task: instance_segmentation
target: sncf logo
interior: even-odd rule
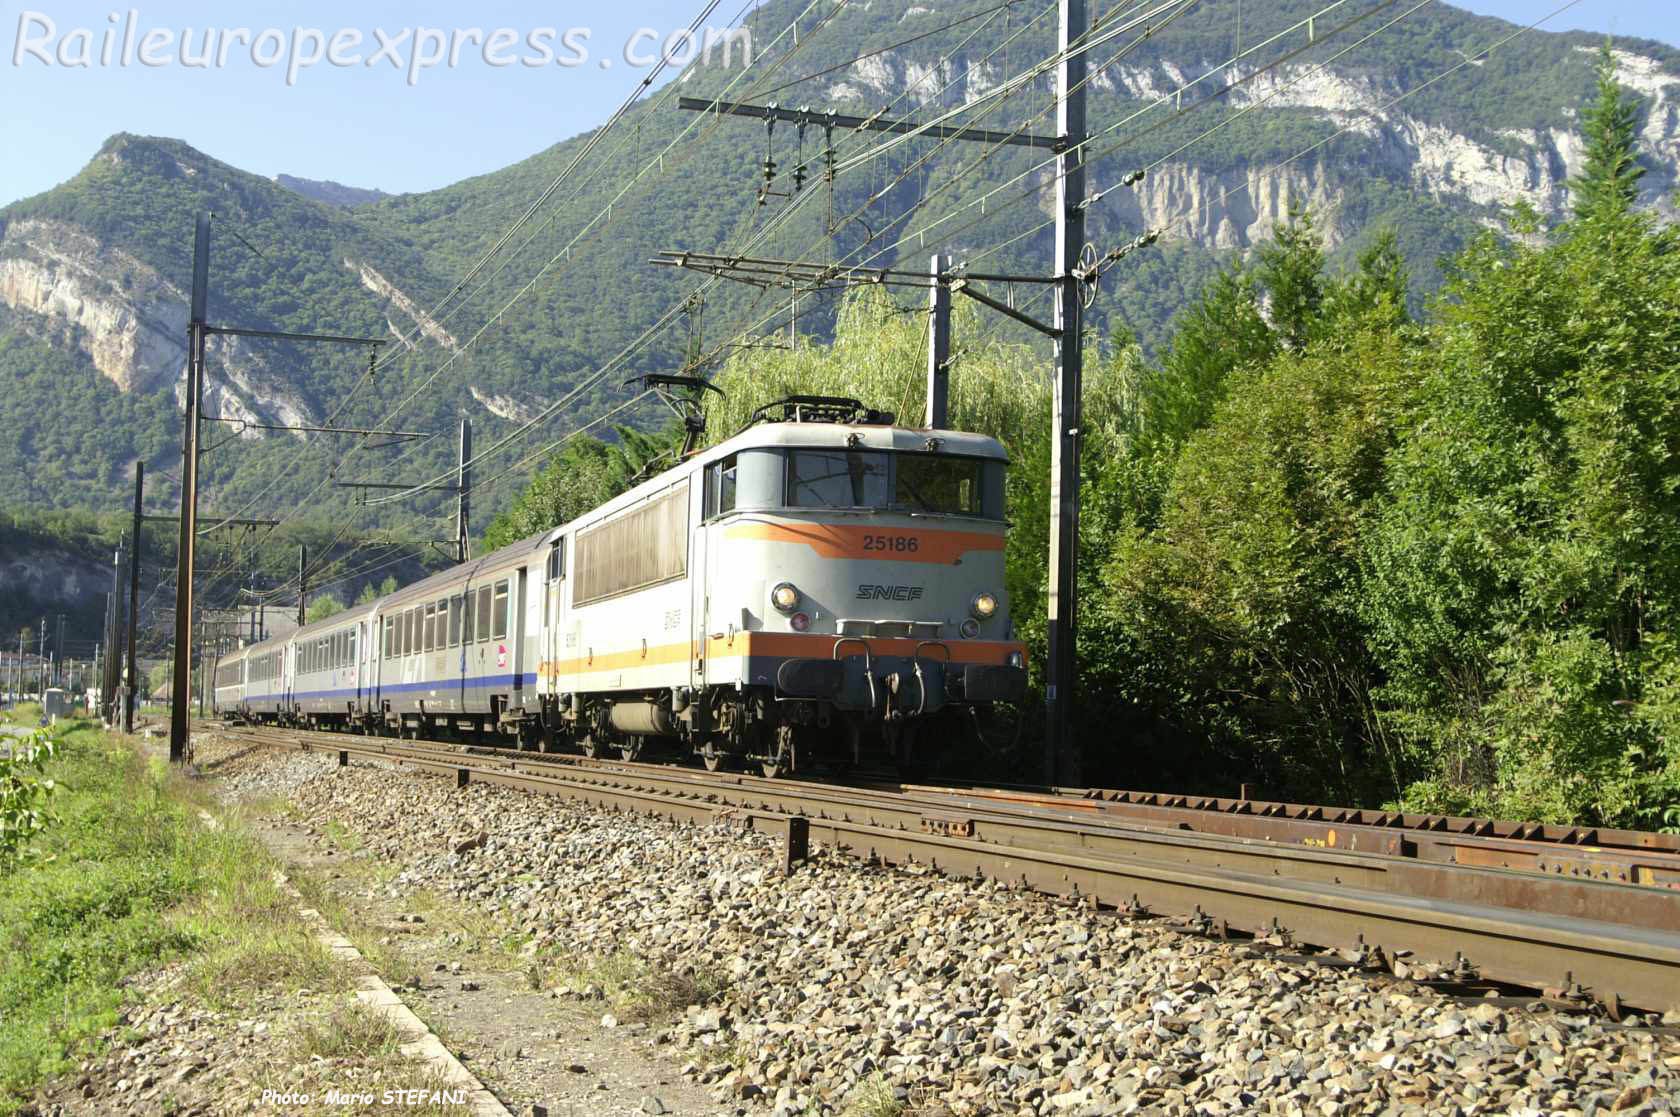
[[[855,599],[860,600],[915,601],[921,599],[924,592],[923,587],[904,585],[859,585]]]

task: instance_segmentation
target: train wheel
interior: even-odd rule
[[[646,738],[638,735],[630,735],[623,738],[619,745],[620,757],[627,762],[633,762],[640,758],[644,749]]]
[[[776,728],[770,755],[761,761],[761,771],[766,778],[774,779],[793,774],[796,766],[795,730],[793,726],[783,724]]]
[[[702,762],[707,771],[715,772],[730,768],[733,758],[729,753],[720,748],[717,740],[712,737],[708,737],[697,751]]]
[[[596,733],[587,733],[580,738],[578,743],[580,750],[584,756],[593,759],[599,758],[602,752],[604,751]]]

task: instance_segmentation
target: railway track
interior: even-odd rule
[[[1616,1018],[1625,1010],[1680,1010],[1680,852],[1671,836],[1531,827],[1480,820],[1428,818],[1232,800],[1176,798],[1079,789],[957,788],[875,782],[849,785],[779,780],[666,766],[268,728],[217,727],[232,740],[385,761],[467,782],[485,782],[696,823],[724,818],[782,835],[789,869],[813,840],[888,863],[924,863],[950,874],[998,879],[1124,913],[1165,917],[1189,932],[1254,940],[1265,949],[1320,948],[1371,971],[1390,971],[1460,990],[1496,993],[1509,986],[1579,1007],[1599,1006]]]

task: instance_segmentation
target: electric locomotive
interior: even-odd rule
[[[963,432],[908,429],[852,400],[792,396],[760,410],[748,428],[573,521],[442,573],[288,638],[248,649],[245,663],[268,663],[280,696],[246,682],[244,707],[259,720],[299,720],[409,736],[505,735],[527,746],[638,758],[651,749],[693,753],[711,769],[744,762],[771,774],[880,758],[918,769],[933,750],[959,738],[964,715],[1025,693],[1024,648],[1013,635],[1004,583],[1004,448],[992,438]],[[344,684],[323,696],[314,678],[293,668],[301,651],[305,666],[326,662]]]

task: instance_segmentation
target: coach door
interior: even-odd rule
[[[560,664],[563,658],[563,634],[568,624],[564,604],[564,581],[566,565],[565,540],[563,536],[553,541],[545,563],[544,597],[538,671],[539,693],[557,694],[565,689],[560,673]]]
[[[352,639],[353,643],[352,667],[357,713],[367,709],[367,700],[370,696],[368,688],[371,675],[369,652],[374,641],[370,634],[372,627],[371,622],[365,620],[357,623],[353,631]]]
[[[722,570],[716,550],[722,531],[707,522],[715,518],[726,501],[732,505],[735,480],[733,458],[725,462],[712,464],[706,470],[698,507],[693,511],[690,553],[690,663],[691,685],[698,690],[706,685],[707,633],[714,631],[711,610],[711,570]]]
[[[527,612],[528,600],[528,568],[519,567],[512,589],[513,598],[510,604],[511,615],[509,636],[512,647],[512,685],[513,693],[510,700],[513,705],[522,707],[524,703],[525,674],[530,667],[534,650],[530,643],[533,638],[532,627]]]

